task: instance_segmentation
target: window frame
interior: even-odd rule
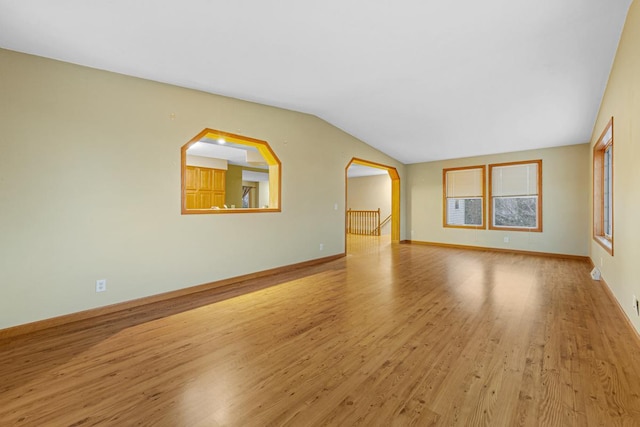
[[[614,145],[614,119],[611,117],[593,148],[593,239],[613,257],[614,231],[614,158],[615,154]],[[609,189],[608,193],[609,203],[609,218],[611,234],[606,233],[604,222],[605,216],[605,185],[605,153],[610,149],[609,176]],[[611,139],[605,139],[610,130]]]
[[[443,168],[443,227],[448,228],[477,229],[486,229],[486,165],[475,165],[473,166],[469,166],[449,168]],[[451,199],[457,200],[464,199],[474,199],[481,198],[481,213],[482,217],[480,225],[469,224],[469,225],[448,224],[447,219],[447,215],[448,199],[450,199],[448,196],[447,177],[447,173],[462,170],[471,170],[474,169],[480,169],[482,174],[481,193],[482,193],[480,197],[476,196],[463,198],[459,197],[451,197]]]
[[[489,191],[488,204],[489,206],[488,227],[491,230],[525,232],[542,232],[543,229],[542,224],[543,217],[542,213],[543,209],[542,162],[541,158],[536,160],[530,160],[490,164],[488,165],[489,185]],[[494,217],[493,174],[494,168],[521,165],[526,165],[528,164],[537,164],[537,196],[536,227],[524,227],[502,226],[494,225]],[[530,195],[524,195],[521,197],[530,197]],[[517,196],[505,196],[512,198]]]

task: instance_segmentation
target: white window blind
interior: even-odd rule
[[[492,197],[498,197],[521,196],[530,196],[538,194],[538,163],[528,163],[524,164],[501,166],[496,166],[492,168]]]
[[[446,172],[447,188],[446,198],[452,198],[483,197],[482,182],[483,184],[482,174],[483,170],[480,168],[471,169],[451,170]]]

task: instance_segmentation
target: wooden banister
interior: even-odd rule
[[[384,227],[391,219],[391,215],[390,215],[384,219],[372,234],[374,234],[380,236],[382,227]]]
[[[381,225],[380,220],[380,208],[376,210],[355,210],[349,209],[347,212],[347,234],[368,235],[380,235],[380,229]]]

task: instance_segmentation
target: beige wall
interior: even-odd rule
[[[234,206],[237,208],[242,208],[242,167],[235,165],[228,165],[225,180],[225,204],[229,207]]]
[[[350,178],[348,180],[347,208],[355,210],[373,210],[380,209],[381,222],[391,214],[391,179],[388,174],[371,176]],[[381,230],[381,235],[389,235],[392,229],[389,221]]]
[[[237,208],[241,208],[243,203],[242,198],[243,190],[243,186],[246,185],[243,179],[243,170],[265,173],[268,174],[268,170],[243,166],[234,165],[228,164],[225,180],[225,204],[229,207],[234,206]],[[258,195],[255,197],[262,197],[262,199],[256,199],[257,207],[268,205],[269,201],[268,193],[269,183],[265,182],[263,186],[264,190]],[[257,183],[250,185],[256,187],[258,192],[260,191]]]
[[[590,252],[593,263],[601,269],[603,277],[634,326],[640,333],[640,320],[631,307],[633,295],[640,297],[640,122],[640,34],[640,4],[636,1],[631,5],[607,86],[593,132],[591,147],[593,147],[610,118],[614,117],[614,253],[612,257],[590,237]],[[590,222],[585,233],[592,236],[592,223]]]
[[[263,182],[260,182],[256,183],[258,187],[258,206],[260,207],[264,207],[269,205],[269,182],[261,181]]]
[[[588,237],[584,231],[588,223],[589,217],[588,195],[589,191],[589,144],[582,144],[553,148],[417,164],[407,166],[408,210],[407,218],[410,240],[487,247],[586,256],[588,252]],[[443,197],[442,168],[448,168],[537,159],[542,159],[543,195],[543,229],[542,233],[486,230],[475,230],[443,227]],[[504,237],[508,237],[510,242],[504,243]]]
[[[404,166],[317,117],[12,52],[0,49],[0,208],[0,329],[11,326],[317,258],[344,253],[345,167],[354,156],[396,167],[404,180]],[[282,213],[252,214],[180,215],[180,147],[206,127],[240,134],[268,141],[282,162]],[[107,279],[107,292],[95,293],[95,280]],[[246,245],[248,237],[255,245]]]

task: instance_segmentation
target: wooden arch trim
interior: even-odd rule
[[[348,179],[348,169],[353,164],[357,164],[370,167],[386,170],[391,180],[391,241],[395,243],[400,243],[400,177],[396,168],[391,166],[354,157],[346,166],[345,171],[345,186],[347,187]],[[346,196],[349,188],[345,188],[345,206],[347,205]],[[345,217],[345,225],[346,223],[346,215]]]

